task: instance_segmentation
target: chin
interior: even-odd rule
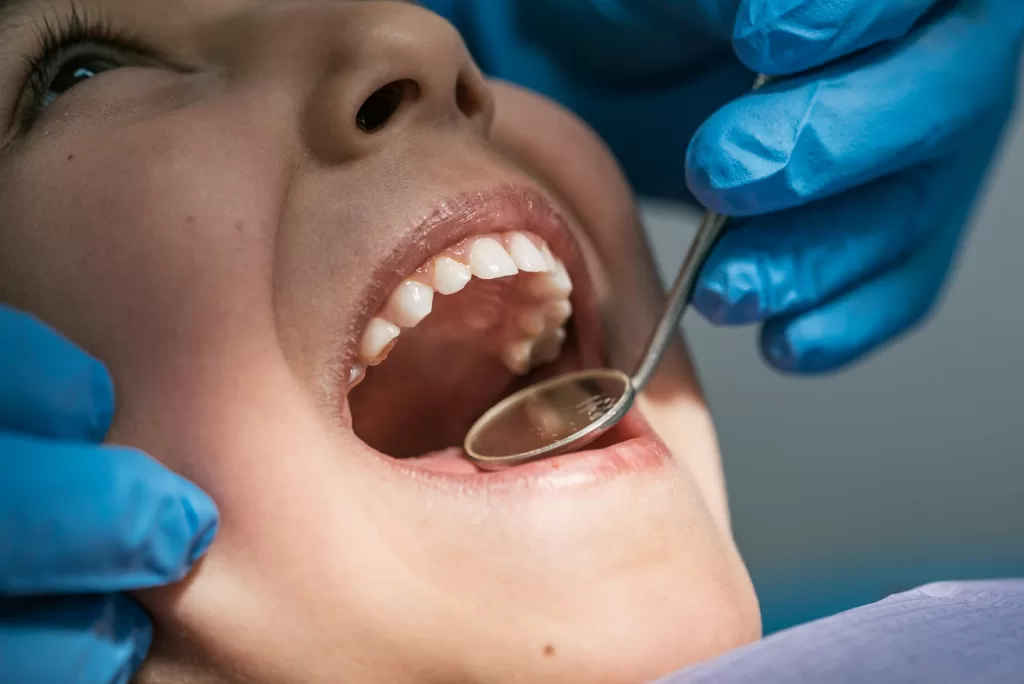
[[[211,682],[302,684],[364,682],[368,684],[641,683],[655,679],[760,638],[757,600],[739,556],[715,524],[682,458],[658,455],[654,463],[591,476],[591,470],[605,468],[607,446],[579,458],[597,463],[566,466],[584,474],[583,482],[545,486],[546,473],[527,475],[512,489],[455,485],[385,465],[365,479],[329,466],[347,440],[334,436],[304,441],[321,467],[303,466],[256,479],[236,473],[248,492],[222,498],[223,531],[205,561],[184,584],[139,595],[159,625],[147,684],[182,681],[180,674],[219,673]],[[266,492],[259,504],[251,503],[254,491]]]

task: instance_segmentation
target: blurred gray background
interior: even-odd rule
[[[789,379],[768,369],[760,358],[755,329],[715,329],[691,312],[683,323],[719,429],[738,541],[758,586],[768,631],[876,599],[894,591],[936,579],[1024,575],[1024,305],[1024,118],[1019,113],[942,303],[924,328],[846,372],[817,379]],[[645,203],[645,217],[663,276],[671,278],[695,229],[695,214],[669,204]]]

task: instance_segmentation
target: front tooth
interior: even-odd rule
[[[509,254],[519,269],[526,272],[542,272],[547,271],[548,267],[541,252],[530,239],[521,233],[514,233],[509,240]]]
[[[525,340],[511,343],[505,348],[502,355],[502,359],[507,368],[516,375],[525,375],[530,369],[531,362],[533,355],[533,350],[535,343],[533,340]]]
[[[368,365],[375,365],[380,363],[390,347],[400,334],[400,328],[391,322],[378,317],[371,320],[361,342],[360,353],[361,358],[366,361]]]
[[[541,249],[541,253],[547,267],[547,270],[552,272],[556,270],[557,266],[557,261],[547,245],[543,244]]]
[[[487,280],[516,275],[519,271],[515,263],[500,243],[491,238],[480,238],[473,245],[470,251],[470,265],[473,275],[479,278]]]
[[[554,275],[554,283],[560,292],[564,292],[564,296],[567,297],[573,292],[573,284],[566,268],[563,262],[557,260]]]
[[[349,389],[352,389],[359,385],[366,376],[366,367],[360,364],[353,364],[350,369],[349,378]]]
[[[470,281],[472,277],[472,272],[470,268],[456,260],[448,257],[441,257],[434,262],[434,286],[437,292],[443,295],[450,295],[461,291]]]
[[[399,326],[406,328],[413,327],[420,323],[432,310],[434,290],[429,286],[413,280],[404,280],[391,295],[386,311],[387,318]]]

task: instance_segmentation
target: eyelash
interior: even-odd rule
[[[61,62],[79,45],[91,45],[99,52],[111,52],[110,58],[126,52],[145,55],[149,51],[138,39],[118,29],[104,15],[92,16],[78,2],[72,2],[68,12],[58,17],[45,17],[37,27],[37,44],[31,53],[22,56],[29,68],[29,73],[22,87],[15,118],[20,130],[29,130],[43,108],[43,100]]]

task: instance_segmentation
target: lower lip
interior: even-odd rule
[[[420,479],[434,480],[444,484],[457,484],[462,488],[480,488],[488,490],[527,487],[541,489],[572,487],[613,479],[625,474],[664,468],[672,459],[668,447],[651,428],[638,409],[633,408],[624,419],[596,442],[595,447],[587,450],[534,461],[495,472],[482,471],[466,458],[461,448],[454,448],[419,458],[402,460],[387,458],[396,468]]]

